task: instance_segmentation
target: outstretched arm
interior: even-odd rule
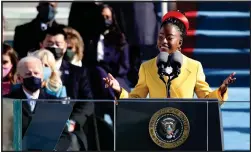
[[[119,98],[146,98],[146,97],[149,92],[148,88],[146,84],[145,67],[141,65],[139,72],[139,79],[137,84],[134,89],[133,89],[131,93],[128,93],[127,91],[120,87],[120,86],[117,80],[110,74],[108,74],[108,77],[102,79],[106,82],[106,87],[112,87],[117,94],[118,94]]]
[[[236,73],[232,73],[223,83],[219,88],[213,91],[209,86],[209,85],[205,80],[205,75],[203,71],[203,69],[201,63],[199,63],[198,66],[197,79],[195,87],[195,92],[198,98],[216,98],[220,101],[222,105],[223,101],[226,101],[228,97],[228,91],[227,86],[232,83],[237,79],[233,77],[235,74]]]

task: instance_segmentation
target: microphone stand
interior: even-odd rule
[[[164,72],[160,74],[160,78],[163,82],[165,84],[167,97],[168,98],[172,97],[171,96],[170,91],[171,81],[176,78],[177,78],[180,73],[180,69],[176,69],[178,70],[175,70],[173,77],[171,79],[171,75],[166,73],[167,72]],[[167,76],[168,76],[168,78],[167,83],[164,79],[164,75]]]

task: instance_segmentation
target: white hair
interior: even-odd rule
[[[32,56],[28,56],[23,58],[18,62],[17,67],[17,73],[19,76],[22,72],[23,67],[25,63],[33,62],[37,64],[38,64],[38,65],[41,69],[42,72],[43,70],[43,66],[41,60],[39,58]]]

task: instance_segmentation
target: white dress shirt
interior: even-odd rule
[[[104,36],[102,35],[101,34],[97,45],[97,60],[98,62],[103,60],[104,58],[104,47],[105,49],[104,42]]]
[[[33,112],[35,108],[36,104],[36,101],[34,100],[30,100],[33,99],[38,99],[40,91],[41,90],[37,90],[37,91],[32,94],[34,95],[30,95],[27,91],[26,93],[25,89],[23,89],[24,92],[28,100],[27,99],[28,104],[30,107],[31,112]]]
[[[107,63],[110,63],[114,58],[116,56],[116,52],[117,52],[115,48],[110,46],[105,46],[104,41],[104,35],[100,35],[100,38],[97,45],[97,60],[98,62],[103,61]]]
[[[60,70],[60,69],[62,62],[63,59],[60,59],[56,61],[56,69],[59,70]]]
[[[82,67],[82,63],[81,60],[78,60],[78,57],[75,55],[71,62],[71,64],[75,65],[76,66]]]

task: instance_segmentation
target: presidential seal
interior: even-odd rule
[[[189,136],[190,128],[189,122],[185,114],[181,111],[175,108],[168,107],[160,110],[155,113],[154,114],[150,120],[149,125],[149,132],[150,136],[154,143],[155,143],[159,146],[166,149],[172,149],[178,147],[184,143],[188,137]]]

